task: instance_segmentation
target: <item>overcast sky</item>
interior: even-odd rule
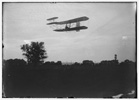
[[[28,43],[31,41],[35,41],[44,42],[46,51],[47,51],[48,57],[45,61],[54,61],[73,62],[78,61],[76,62],[81,62],[84,60],[92,60],[95,62],[99,62],[103,60],[114,60],[114,54],[118,54],[118,60],[123,62],[126,58],[135,62],[135,41],[136,35],[135,30],[135,26],[136,20],[135,22],[136,4],[134,3],[4,3],[3,8],[3,28],[4,42],[3,40],[4,46],[4,59],[13,59],[18,58],[23,59],[24,57],[20,48],[21,45]],[[90,19],[81,23],[81,25],[87,26],[89,28],[78,32],[74,31],[70,32],[55,32],[50,26],[46,25],[47,21],[46,19],[53,17],[60,17],[55,21],[62,21],[71,19],[79,17],[83,17],[81,16],[86,16]]]

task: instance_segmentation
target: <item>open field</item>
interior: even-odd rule
[[[96,65],[92,66],[80,65],[49,65],[35,66],[37,67],[25,65],[24,66],[20,65],[16,66],[6,64],[3,68],[3,89],[6,97],[37,97],[41,98],[44,97],[49,98],[62,97],[67,98],[65,97],[86,98],[97,98],[112,97],[113,95],[117,95],[121,93],[123,94],[127,94],[128,93],[132,90],[136,90],[136,69],[135,64],[121,64],[113,66]]]

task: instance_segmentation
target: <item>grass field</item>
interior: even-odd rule
[[[85,66],[81,65],[75,66],[65,66],[60,65],[62,66],[53,65],[55,66],[50,65],[36,66],[36,67],[24,65],[25,66],[19,65],[21,66],[9,65],[7,64],[3,69],[3,92],[5,96],[6,97],[10,98],[11,97],[25,97],[44,98],[42,97],[49,98],[54,98],[59,97],[59,98],[63,97],[66,98],[68,97],[73,98],[71,97],[80,98],[98,98],[111,97],[113,96],[121,93],[126,94],[132,90],[136,90],[136,70],[135,66],[127,64],[126,65],[108,66]]]

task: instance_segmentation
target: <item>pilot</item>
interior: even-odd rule
[[[66,25],[65,29],[69,29],[70,28]]]

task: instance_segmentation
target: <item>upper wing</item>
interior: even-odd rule
[[[64,24],[73,23],[77,22],[84,21],[88,20],[89,18],[85,16],[84,16],[82,17],[81,17],[69,20],[65,21],[57,22],[48,23],[47,25],[56,24]]]

